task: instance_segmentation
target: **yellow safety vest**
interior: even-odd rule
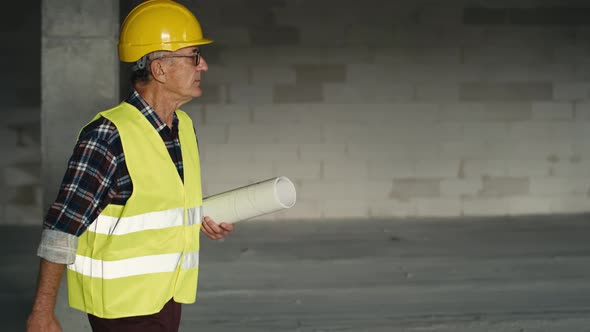
[[[95,118],[102,116],[113,122],[119,131],[126,163],[133,185],[133,191],[125,206],[109,204],[80,237],[75,262],[67,267],[69,303],[71,307],[104,318],[116,318],[152,314],[160,311],[167,301],[171,298],[180,303],[194,303],[196,296],[199,255],[199,239],[202,198],[198,147],[191,118],[181,110],[176,111],[179,121],[179,136],[184,169],[184,179],[183,183],[162,139],[156,130],[138,109],[124,102],[114,108],[100,113]]]

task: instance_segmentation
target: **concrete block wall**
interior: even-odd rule
[[[540,214],[585,212],[590,210],[590,134],[590,56],[590,8],[584,1],[530,0],[524,2],[459,0],[440,2],[420,0],[381,1],[291,0],[181,1],[196,11],[206,34],[217,42],[202,48],[211,70],[203,76],[205,96],[183,107],[195,119],[202,151],[205,194],[211,194],[283,174],[294,180],[299,193],[295,208],[268,216],[264,219],[317,219]],[[43,203],[34,209],[21,208],[39,201],[33,180],[26,176],[34,171],[32,156],[4,166],[2,211],[43,211],[54,198],[78,129],[97,112],[119,102],[119,68],[116,56],[120,4],[116,1],[65,0],[42,2],[42,86],[41,127]],[[23,150],[34,151],[34,137],[3,125],[0,134],[16,140],[23,134],[31,143]]]
[[[205,194],[212,194],[279,175],[291,177],[298,189],[298,203],[293,209],[264,217],[272,219],[490,216],[590,212],[590,5],[581,1],[453,1],[437,2],[421,0],[389,1],[313,0],[252,1],[226,0],[206,1],[182,1],[194,10],[206,34],[217,42],[202,48],[210,70],[203,76],[204,96],[184,107],[196,121],[202,156]]]

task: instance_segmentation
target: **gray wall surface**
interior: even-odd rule
[[[204,156],[205,191],[213,193],[273,175],[286,175],[297,181],[298,204],[291,210],[267,218],[326,218],[404,217],[543,214],[590,211],[590,166],[589,41],[590,7],[583,1],[443,1],[233,1],[188,1],[203,23],[204,31],[217,42],[202,49],[211,66],[203,81],[206,85],[203,99],[188,107],[199,124],[199,136]]]
[[[5,10],[0,13],[0,35],[3,42],[1,60],[8,65],[4,68],[0,82],[0,92],[2,99],[0,110],[3,114],[10,111],[16,113],[15,108],[38,108],[40,104],[41,76],[41,63],[40,59],[41,45],[41,0],[36,1],[16,2],[12,4],[11,10]]]
[[[40,81],[41,55],[41,1],[28,1],[11,4],[11,9],[0,11],[0,32],[3,48],[0,56],[3,65],[2,76],[0,83],[0,115],[2,119],[0,123],[0,201],[0,224],[39,224],[41,213],[41,188],[40,174],[41,170],[40,125],[40,107],[41,85]]]
[[[45,209],[55,197],[67,165],[67,161],[82,126],[91,120],[96,113],[114,106],[119,100],[118,60],[116,47],[119,27],[119,1],[109,0],[96,1],[92,0],[63,0],[61,1],[44,1],[42,9],[42,133],[44,196]]]
[[[204,96],[184,106],[196,123],[203,156],[204,192],[208,195],[278,175],[286,175],[296,183],[299,198],[296,207],[263,219],[317,219],[544,214],[590,211],[590,120],[589,45],[590,6],[582,1],[444,1],[313,1],[309,0],[259,1],[218,0],[214,1],[182,1],[196,12],[206,35],[217,42],[202,48],[210,70],[203,76]],[[92,115],[118,102],[120,82],[116,48],[120,14],[118,1],[43,1],[42,123],[45,205],[54,198],[78,130]]]

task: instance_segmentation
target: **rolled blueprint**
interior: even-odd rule
[[[296,192],[294,184],[286,177],[282,176],[256,183],[217,194],[205,198],[203,202],[203,216],[209,216],[218,223],[224,222],[229,223],[233,223],[252,218],[284,209],[291,208],[296,203]]]

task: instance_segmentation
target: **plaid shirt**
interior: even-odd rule
[[[102,116],[85,127],[81,132],[72,154],[56,199],[49,209],[44,221],[44,229],[38,252],[39,256],[58,263],[71,264],[74,260],[77,247],[77,237],[82,234],[108,204],[125,205],[133,190],[133,185],[128,171],[118,130],[112,122]],[[168,127],[140,95],[134,90],[125,101],[140,110],[159,133],[182,179],[183,179],[183,165],[178,134],[178,117],[174,114],[172,129]]]

